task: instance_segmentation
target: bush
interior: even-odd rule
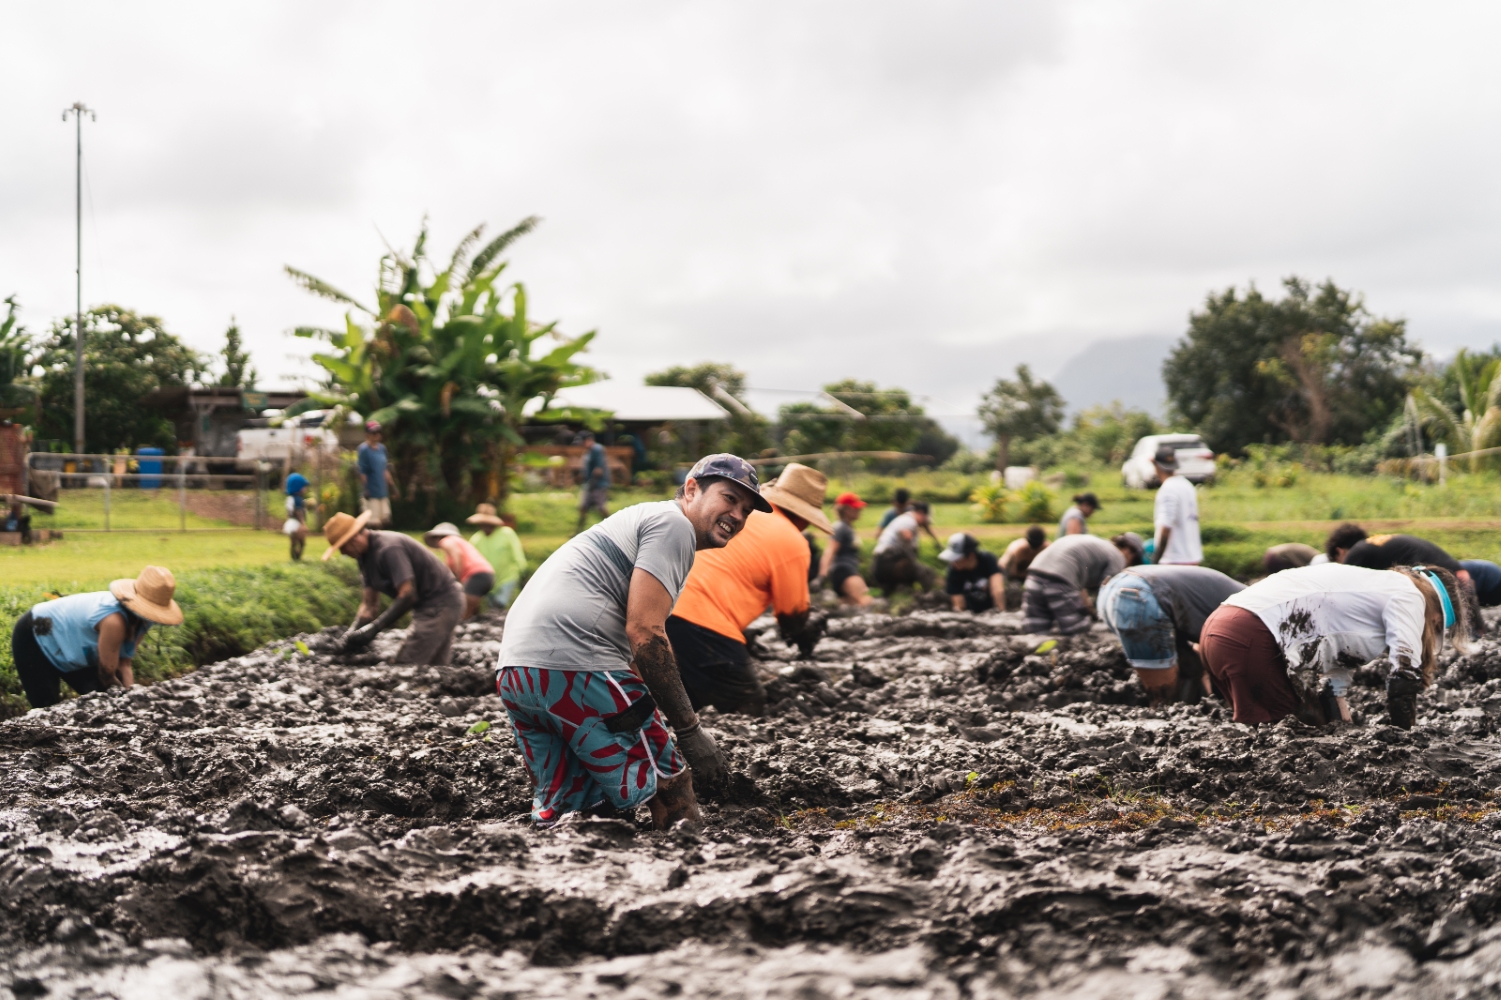
[[[1053,504],[1055,498],[1052,490],[1038,480],[1031,480],[1015,493],[1013,498],[1021,507],[1021,521],[1027,523],[1044,523],[1053,520],[1055,516]]]
[[[272,641],[334,624],[346,624],[353,618],[360,599],[358,571],[352,561],[188,571],[179,576],[176,597],[186,616],[181,627],[153,627],[139,648],[134,665],[137,682],[151,682],[176,676],[205,664],[243,654]],[[0,625],[8,637],[16,619],[38,603],[58,595],[38,586],[0,589]],[[21,714],[29,709],[13,665],[9,642],[0,647],[0,717]]]
[[[1003,484],[997,481],[979,486],[971,494],[969,498],[972,503],[975,514],[983,521],[993,523],[1004,522],[1007,499],[1007,492]]]

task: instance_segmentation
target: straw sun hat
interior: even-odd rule
[[[329,560],[346,543],[366,525],[370,518],[370,512],[366,511],[355,517],[343,512],[339,512],[330,517],[324,527],[323,532],[329,544],[328,548],[321,557],[323,561]]]
[[[497,515],[496,507],[487,503],[479,503],[476,509],[476,513],[466,518],[466,523],[480,525],[502,526],[505,522]]]
[[[780,476],[761,487],[761,495],[767,500],[779,507],[806,520],[812,525],[827,534],[832,534],[833,528],[822,509],[827,489],[827,479],[822,473],[798,463],[792,463],[785,466]]]
[[[424,543],[431,547],[436,547],[439,540],[444,537],[462,537],[458,528],[450,522],[442,522],[424,534]]]
[[[145,620],[162,625],[180,625],[184,619],[183,612],[174,599],[175,579],[168,569],[156,566],[146,566],[135,580],[126,578],[113,581],[110,585],[110,592],[119,602],[132,612]]]

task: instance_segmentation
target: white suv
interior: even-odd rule
[[[1137,489],[1154,488],[1160,485],[1153,462],[1153,457],[1162,445],[1171,445],[1175,450],[1179,464],[1179,473],[1192,482],[1201,483],[1212,480],[1216,470],[1214,454],[1196,433],[1148,435],[1138,441],[1130,457],[1122,466],[1123,481],[1127,487]]]

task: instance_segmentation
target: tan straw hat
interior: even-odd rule
[[[459,529],[450,522],[442,522],[424,534],[424,543],[430,547],[436,547],[438,540],[444,537],[462,537]]]
[[[341,511],[331,516],[324,526],[323,532],[329,544],[328,548],[321,557],[323,561],[329,560],[346,543],[366,525],[370,518],[370,512],[366,511],[355,517]]]
[[[117,579],[110,584],[110,593],[133,613],[146,620],[160,625],[177,625],[183,622],[184,614],[173,598],[175,591],[175,579],[168,569],[156,566],[146,566],[136,579]]]
[[[785,466],[780,476],[761,487],[761,495],[775,505],[806,520],[812,525],[827,534],[832,534],[833,528],[822,510],[827,488],[827,479],[822,473],[798,463],[792,463]]]
[[[505,523],[497,514],[495,506],[487,503],[479,503],[476,509],[476,513],[466,519],[467,524],[499,526]]]

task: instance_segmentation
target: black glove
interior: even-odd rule
[[[369,645],[378,633],[390,627],[417,603],[415,593],[404,596],[398,596],[379,617],[359,628],[352,628],[345,636],[343,642],[343,652],[355,652]]]
[[[703,731],[700,722],[693,726],[675,731],[676,744],[688,763],[697,784],[703,787],[713,788],[723,783],[727,773],[727,765],[713,738]]]
[[[793,615],[778,616],[779,633],[786,644],[798,646],[800,658],[806,659],[811,658],[815,647],[820,638],[826,633],[828,626],[828,616],[821,610],[810,609]]]
[[[1412,729],[1416,719],[1416,703],[1418,694],[1424,687],[1421,676],[1414,670],[1409,668],[1396,670],[1389,676],[1387,684],[1387,703],[1388,719],[1391,724],[1407,730]]]

